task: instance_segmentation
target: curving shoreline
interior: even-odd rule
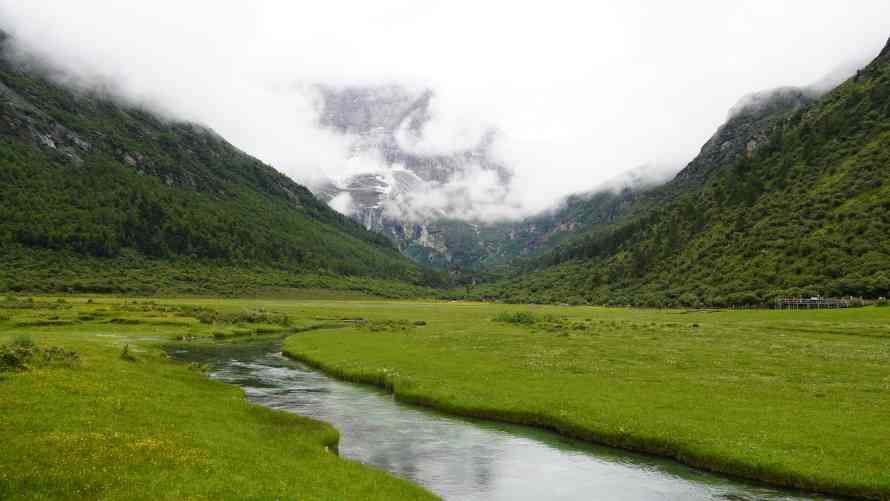
[[[862,499],[885,500],[890,499],[890,493],[871,490],[858,485],[829,483],[823,480],[805,477],[778,465],[771,468],[763,468],[732,458],[699,453],[693,450],[696,444],[682,444],[630,433],[616,434],[585,427],[560,417],[541,413],[514,411],[504,409],[462,406],[414,391],[411,381],[385,370],[372,371],[351,369],[345,369],[287,347],[283,345],[281,350],[284,355],[345,381],[376,386],[390,392],[398,401],[426,407],[457,416],[496,421],[507,423],[537,427],[568,437],[625,450],[669,458],[698,469],[800,491]],[[290,336],[285,342],[296,336]]]

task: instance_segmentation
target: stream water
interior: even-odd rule
[[[433,411],[397,402],[391,395],[372,387],[339,381],[280,354],[280,344],[265,342],[172,351],[177,359],[208,363],[211,377],[243,388],[250,402],[326,421],[336,427],[342,435],[338,453],[343,457],[378,467],[419,484],[447,500],[785,500],[826,498],[779,490],[699,471],[672,461],[567,439],[552,433],[527,427],[452,417]]]

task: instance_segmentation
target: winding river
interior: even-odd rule
[[[532,428],[455,417],[397,402],[391,395],[375,388],[339,381],[280,354],[280,344],[273,341],[176,350],[172,353],[177,359],[207,363],[211,370],[209,377],[242,387],[250,402],[326,421],[341,432],[340,456],[380,468],[419,484],[447,500],[769,500],[828,499],[748,483],[696,470],[669,460],[584,443]]]

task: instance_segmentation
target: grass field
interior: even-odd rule
[[[671,456],[696,466],[794,487],[880,499],[890,496],[890,308],[802,312],[754,311],[722,312],[514,306],[476,303],[392,302],[367,299],[138,299],[69,297],[0,301],[0,346],[27,335],[40,347],[61,347],[79,354],[70,367],[58,362],[0,374],[0,498],[219,499],[297,496],[301,499],[419,499],[431,496],[409,483],[339,458],[324,449],[336,441],[336,432],[323,424],[246,404],[240,390],[207,380],[199,369],[168,361],[158,347],[159,342],[234,342],[264,335],[288,336],[285,351],[342,377],[389,387],[401,398],[456,413],[541,426],[583,439]],[[125,344],[134,363],[120,357]]]
[[[369,322],[347,329],[308,332],[290,337],[284,347],[289,354],[345,378],[389,387],[400,398],[459,414],[541,426],[576,437],[625,448],[671,456],[695,466],[791,487],[877,499],[890,498],[890,308],[800,312],[759,311],[705,312],[540,307],[536,308],[473,304],[380,304],[368,306],[329,305],[331,313],[365,317]],[[414,326],[421,319],[428,325]]]
[[[120,300],[99,299],[88,305],[85,298],[68,298],[64,304],[43,298],[34,302],[0,301],[0,392],[0,499],[316,499],[435,499],[421,488],[371,468],[338,458],[330,449],[337,444],[338,432],[324,423],[248,404],[240,389],[206,379],[200,369],[169,361],[157,345],[158,341],[179,337],[239,337],[270,331],[299,330],[319,323],[294,321],[284,325],[279,315],[238,308],[227,316],[217,316],[205,309],[167,309],[155,304],[122,304]],[[37,354],[11,369],[11,343]],[[44,364],[43,355],[50,346],[76,353],[76,357],[57,357]]]

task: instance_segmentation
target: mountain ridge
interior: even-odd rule
[[[272,268],[294,274],[329,274],[335,276],[363,276],[417,283],[431,277],[399,254],[388,240],[367,230],[323,204],[305,187],[236,148],[205,126],[164,119],[145,109],[130,106],[90,90],[73,91],[48,79],[47,73],[22,64],[8,52],[9,36],[3,36],[3,57],[0,61],[0,214],[0,238],[7,256],[79,255],[125,268],[138,260],[202,260],[224,266]],[[28,277],[5,269],[3,288],[36,285]],[[15,249],[34,249],[24,254]]]
[[[740,141],[730,142],[731,156],[721,155],[719,138],[730,129],[722,127],[689,165],[674,180],[639,197],[613,224],[592,227],[587,233],[554,250],[514,279],[480,287],[474,297],[523,302],[558,302],[685,306],[766,303],[782,295],[887,296],[890,292],[890,277],[885,266],[890,260],[890,188],[885,181],[890,140],[890,42],[881,55],[854,76],[824,96],[813,100],[792,91],[782,105],[751,122],[757,127],[741,128]],[[747,138],[759,138],[751,148]]]
[[[512,266],[525,269],[529,262],[565,241],[577,238],[576,231],[583,233],[598,225],[610,222],[645,192],[650,196],[671,196],[666,191],[651,189],[668,182],[640,168],[642,175],[634,175],[636,169],[622,176],[622,183],[568,196],[555,208],[515,221],[491,222],[450,217],[443,214],[428,214],[422,217],[393,215],[386,210],[387,201],[422,188],[423,182],[411,171],[393,168],[391,172],[355,175],[339,188],[323,187],[317,190],[322,199],[370,229],[387,236],[403,254],[420,263],[461,272],[502,272]],[[821,93],[813,87],[782,87],[746,95],[731,109],[727,120],[703,146],[696,158],[676,176],[696,185],[706,177],[708,168],[743,154],[749,154],[767,140],[766,131],[774,121],[812,102]],[[394,106],[386,99],[374,99],[367,103],[369,90],[343,90],[349,98],[334,94],[339,105],[322,113],[321,121],[342,131],[385,130],[390,138],[383,149],[390,152],[389,160],[395,159],[392,133],[414,113],[426,117],[431,92],[422,93],[416,101],[394,99],[399,106]],[[337,196],[348,192],[356,205],[339,206]],[[585,207],[584,199],[591,199],[590,207]],[[422,120],[412,126],[422,128]],[[397,87],[390,91],[399,95]],[[436,161],[428,165],[434,169]],[[672,186],[682,184],[676,180]]]

